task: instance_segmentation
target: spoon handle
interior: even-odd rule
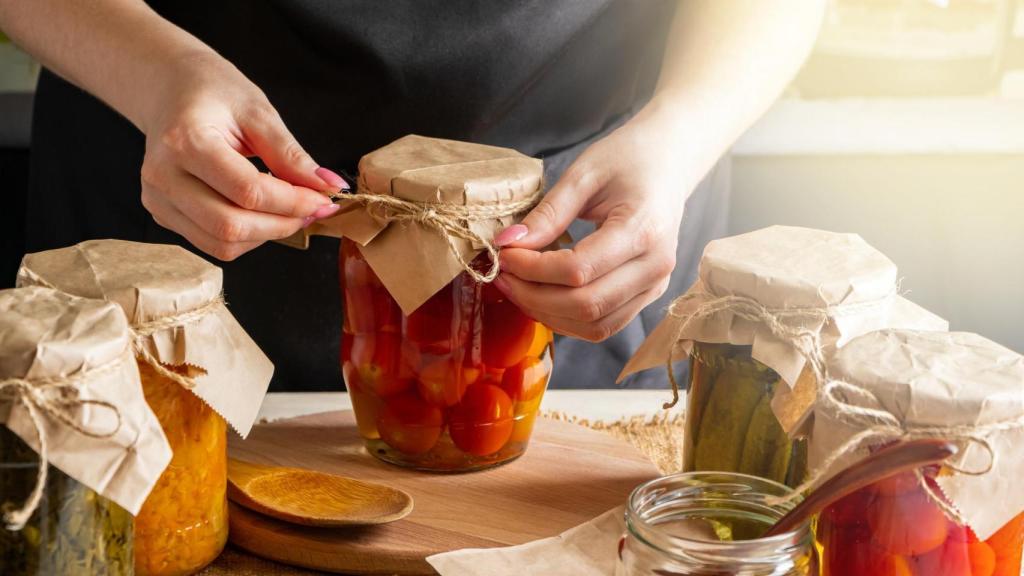
[[[831,504],[855,491],[892,475],[941,462],[956,454],[958,450],[957,445],[945,439],[920,439],[899,443],[880,449],[832,477],[810,493],[807,497],[775,523],[762,537],[768,537],[789,532]]]

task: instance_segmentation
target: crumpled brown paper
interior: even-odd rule
[[[363,157],[359,164],[360,179],[359,194],[388,195],[415,202],[484,206],[527,199],[542,188],[543,162],[510,149],[471,143],[409,135]],[[417,222],[386,222],[362,204],[343,204],[342,210],[333,217],[310,226],[307,233],[348,238],[358,243],[363,256],[405,313],[409,314],[463,271],[449,244],[437,230]],[[472,230],[487,239],[517,220],[512,216],[470,222]],[[465,262],[472,261],[485,246],[456,237],[455,246]]]
[[[620,506],[606,512],[594,519],[566,531],[556,536],[509,547],[482,549],[466,549],[434,555],[427,558],[427,562],[442,576],[611,576],[615,572],[617,544],[625,529],[624,507]]]
[[[631,358],[619,376],[620,381],[629,374],[649,368],[664,369],[671,353],[673,362],[687,358],[694,341],[752,346],[752,357],[775,370],[790,387],[778,386],[775,394],[790,397],[773,403],[773,408],[787,432],[792,432],[806,420],[816,389],[813,376],[805,372],[807,360],[793,344],[777,337],[762,323],[743,318],[728,309],[700,318],[690,318],[703,305],[718,298],[734,295],[749,298],[770,309],[783,311],[822,310],[822,316],[786,317],[785,323],[820,334],[823,348],[840,346],[860,334],[884,328],[948,330],[947,322],[897,294],[898,275],[895,264],[856,234],[843,234],[798,227],[776,226],[708,243],[700,263],[698,280],[686,293],[676,315],[667,315]],[[797,386],[802,373],[804,386]]]
[[[114,302],[121,307],[133,327],[200,308],[221,296],[222,270],[180,247],[115,240],[92,240],[69,247],[26,255],[18,273],[17,285],[49,285],[70,294]],[[192,391],[221,415],[244,438],[250,431],[270,382],[274,366],[222,303],[195,320],[141,337],[142,345],[163,364],[171,366],[191,365],[204,373],[194,378],[196,384]]]
[[[118,429],[116,413],[102,407],[87,404],[67,407],[67,414],[82,428],[100,434],[117,429],[110,437],[94,437],[83,434],[47,414],[43,414],[41,419],[48,446],[48,460],[54,466],[135,515],[171,458],[171,451],[158,420],[145,401],[135,360],[130,346],[131,336],[122,311],[109,302],[76,298],[47,288],[29,287],[0,291],[0,381],[18,378],[37,385],[68,381],[77,391],[77,400],[108,402],[117,407],[122,421]],[[39,445],[34,424],[24,404],[19,401],[0,401],[0,421],[38,452]]]
[[[895,416],[910,433],[923,427],[978,427],[973,433],[987,442],[996,455],[994,463],[981,443],[971,441],[952,463],[957,469],[980,472],[992,464],[991,470],[979,475],[956,473],[936,479],[942,490],[981,540],[985,540],[1024,509],[1024,490],[1020,485],[1024,472],[1024,357],[976,334],[885,330],[864,335],[850,342],[833,356],[829,364],[831,377],[869,391],[879,400],[881,406],[869,406],[861,399],[848,395],[851,403],[885,410]],[[865,429],[865,425],[853,425],[842,417],[837,418],[819,406],[815,411],[814,424],[809,446],[810,467],[815,469],[842,444]],[[836,462],[829,472],[834,473],[865,454],[858,452]],[[1008,422],[1006,429],[984,431],[984,427]]]

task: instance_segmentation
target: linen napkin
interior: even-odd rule
[[[618,506],[585,523],[570,529],[556,536],[508,547],[480,549],[464,549],[430,556],[425,560],[442,576],[548,576],[555,574],[562,576],[588,576],[601,575],[610,576],[614,574],[618,541],[625,529],[624,506]]]

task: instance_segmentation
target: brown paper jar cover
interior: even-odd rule
[[[485,206],[524,200],[536,195],[542,187],[543,166],[541,161],[507,148],[449,140],[409,135],[364,156],[359,163],[359,194],[388,195],[413,202]],[[435,229],[417,222],[389,222],[379,217],[366,204],[347,203],[335,217],[312,224],[309,233],[352,239],[360,245],[360,250],[370,266],[406,314],[410,314],[434,294],[454,279],[463,269],[444,237]],[[469,222],[472,231],[488,240],[505,227],[516,222],[518,215]],[[484,249],[484,245],[455,237],[455,246],[465,261],[470,262]]]
[[[219,299],[222,291],[222,270],[181,247],[114,240],[90,240],[73,246],[26,255],[16,278],[19,286],[46,285],[74,295],[113,302],[122,308],[132,328],[163,319],[184,315],[204,308],[209,312],[141,337],[141,345],[165,366],[193,366],[195,387],[191,391],[216,411],[244,438],[254,422],[273,373],[273,365]]]
[[[131,346],[131,336],[123,312],[112,303],[75,297],[43,287],[28,287],[0,291],[0,381],[19,378],[42,387],[56,383],[73,385],[79,400],[108,402],[117,407],[122,423],[117,427],[117,416],[108,409],[92,405],[68,406],[68,413],[77,425],[100,434],[117,429],[111,437],[94,437],[83,434],[55,418],[42,414],[43,429],[47,440],[49,463],[71,477],[134,514],[138,511],[171,458],[171,451],[157,419],[144,399],[137,367]],[[36,430],[24,404],[18,401],[0,402],[0,420],[34,450],[40,450]]]
[[[994,461],[980,441],[964,441],[962,450],[951,463],[957,469],[974,473],[944,473],[935,479],[944,494],[961,514],[980,539],[984,540],[1024,510],[1024,492],[1020,484],[1024,474],[1024,356],[975,334],[958,332],[883,330],[859,336],[829,358],[830,378],[851,384],[869,392],[877,404],[847,394],[848,401],[856,405],[882,409],[895,417],[903,428],[911,433],[925,429],[964,428],[960,433],[985,440],[995,455]],[[819,403],[815,410],[813,431],[810,440],[810,462],[813,469],[844,442],[865,429],[867,425],[853,425],[845,418],[836,416]],[[834,473],[864,453],[858,452],[837,462],[829,471]]]

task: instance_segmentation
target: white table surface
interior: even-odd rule
[[[550,390],[546,392],[542,402],[542,410],[557,411],[570,415],[595,421],[613,421],[634,416],[653,416],[662,412],[662,404],[671,399],[671,392],[667,390],[625,390]],[[347,392],[314,392],[284,393],[268,393],[259,412],[259,419],[269,421],[328,411],[352,409]],[[685,404],[685,398],[681,399],[673,411],[682,411]]]

